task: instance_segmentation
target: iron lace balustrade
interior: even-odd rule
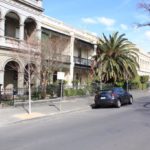
[[[50,61],[64,63],[70,63],[70,56],[68,55],[64,55],[56,53],[57,54],[55,54],[52,56],[46,59],[46,61]]]
[[[86,66],[90,67],[88,66],[91,66],[92,62],[92,60],[83,58],[75,57],[74,55],[74,61],[76,65]]]

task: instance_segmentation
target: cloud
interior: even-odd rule
[[[122,24],[120,25],[121,29],[126,30],[128,29],[128,26],[124,24]]]
[[[98,20],[97,21],[101,24],[105,25],[105,26],[109,27],[114,25],[116,21],[113,19],[104,17],[100,17],[96,19]]]
[[[96,20],[93,18],[87,17],[89,18],[82,18],[82,21],[87,24],[97,24],[97,20]]]
[[[149,30],[145,32],[145,36],[149,39],[150,39],[150,30]]]
[[[88,18],[84,18],[80,19],[83,20],[81,21],[87,24],[100,24],[104,25],[108,27],[110,27],[114,25],[116,21],[113,19],[105,17],[86,17]]]

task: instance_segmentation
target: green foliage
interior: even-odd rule
[[[58,94],[59,86],[56,84],[49,84],[46,89],[46,93],[50,95],[50,97],[55,97],[53,96]]]
[[[90,86],[92,91],[90,92],[95,93],[100,90],[100,82],[98,81],[94,82],[92,82]]]
[[[140,80],[142,84],[147,83],[149,80],[149,76],[145,75],[144,76],[140,76]]]
[[[64,90],[64,95],[67,96],[81,96],[86,95],[86,90],[84,89],[79,89],[69,88]]]
[[[115,82],[115,85],[118,87],[124,87],[125,81],[121,81],[119,82]]]
[[[138,74],[135,78],[130,81],[131,83],[131,89],[140,89],[141,86],[140,77]]]
[[[110,89],[115,86],[115,85],[111,83],[107,84],[109,83],[105,84],[103,82],[102,86],[102,90],[105,90]]]
[[[67,96],[75,96],[76,94],[76,90],[72,88],[69,88],[64,90],[64,95]]]
[[[35,91],[33,92],[32,93],[32,100],[36,100],[41,98],[41,92],[39,91]]]
[[[2,107],[6,107],[13,106],[14,105],[14,101],[12,100],[5,100],[1,101],[1,103]]]
[[[119,80],[121,79],[125,79],[124,80],[128,77],[129,80],[137,75],[137,67],[139,66],[137,62],[136,57],[138,57],[136,51],[138,50],[134,47],[136,46],[133,44],[124,37],[126,35],[124,34],[119,35],[118,32],[117,32],[107,37],[103,34],[103,38],[100,38],[99,40],[97,54],[94,58],[96,63],[95,66],[95,74],[97,74],[101,80],[101,81],[109,83],[114,83]]]
[[[131,89],[144,89],[148,88],[148,86],[149,76],[141,76],[137,75],[135,78],[130,81],[131,85]]]
[[[142,91],[145,87],[146,88],[147,85],[145,84],[147,84],[149,80],[149,76],[143,75],[145,76],[140,76],[140,81],[142,85]]]
[[[86,93],[85,89],[77,89],[76,94],[77,95],[81,96],[86,95]]]

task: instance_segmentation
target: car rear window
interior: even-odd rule
[[[112,93],[112,90],[104,90],[100,91],[100,94],[103,94],[101,93],[105,94]]]

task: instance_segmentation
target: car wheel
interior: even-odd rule
[[[129,99],[129,104],[133,104],[133,98],[131,96]]]
[[[116,102],[116,107],[119,108],[121,107],[121,102],[122,101],[118,100]]]

